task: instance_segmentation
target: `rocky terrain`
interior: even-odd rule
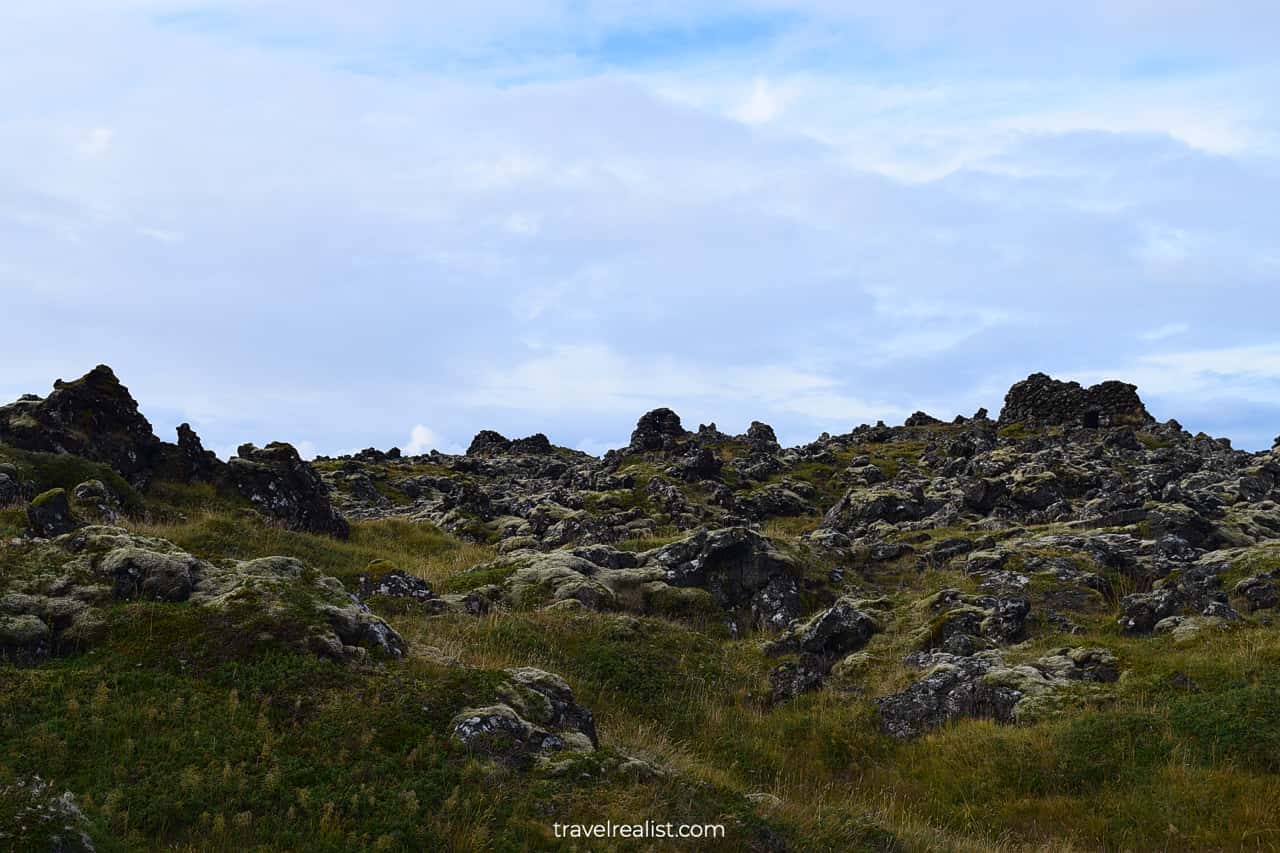
[[[1151,416],[1134,386],[1112,381],[1086,388],[1035,373],[1008,390],[1001,411],[941,420],[919,411],[900,426],[866,425],[784,449],[767,423],[731,436],[710,423],[691,430],[668,408],[641,415],[628,445],[596,458],[536,435],[514,439],[482,430],[462,455],[374,450],[305,462],[288,443],[247,444],[224,463],[185,425],[163,442],[113,372],[105,366],[0,408],[0,842],[18,849],[558,849],[553,822],[713,822],[729,827],[722,849],[1271,849],[1280,845],[1280,626],[1280,446],[1255,454]],[[663,849],[614,839],[605,849]]]

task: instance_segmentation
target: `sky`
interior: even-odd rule
[[[1260,450],[1280,432],[1280,7],[1271,0],[1146,0],[862,2],[858,0],[475,0],[461,5],[378,0],[54,0],[0,6],[0,400],[36,392],[109,363],[165,439],[185,420],[224,458],[243,442],[291,441],[307,455],[375,447],[458,452],[484,427],[515,437],[543,431],[556,443],[597,453],[625,443],[638,415],[660,405],[733,434],[762,419],[789,445],[922,409],[943,418],[999,407],[1009,384],[1037,370],[1087,383],[1112,378],[1136,383],[1153,415]]]

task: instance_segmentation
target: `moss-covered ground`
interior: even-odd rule
[[[1051,850],[1280,849],[1280,628],[1259,618],[1179,644],[1171,636],[1125,637],[1115,625],[1114,599],[1079,617],[1083,636],[1042,632],[1008,657],[1027,660],[1063,645],[1101,645],[1114,650],[1126,675],[1103,689],[1067,691],[1049,714],[1016,726],[962,719],[914,741],[896,741],[881,731],[873,698],[905,686],[915,676],[901,661],[932,617],[912,603],[946,585],[972,591],[973,579],[913,562],[910,557],[850,580],[890,599],[893,615],[867,648],[867,665],[857,675],[778,707],[768,703],[770,661],[755,636],[734,639],[714,620],[569,611],[530,611],[434,616],[410,607],[383,610],[414,651],[404,659],[358,665],[335,663],[269,645],[229,643],[198,609],[184,605],[116,604],[106,638],[91,651],[25,667],[0,663],[0,790],[36,774],[75,794],[99,850],[571,850],[551,834],[553,822],[661,820],[726,823],[730,837],[696,849],[790,849]],[[474,568],[499,557],[493,546],[460,541],[428,525],[398,520],[355,522],[348,541],[282,530],[213,488],[157,484],[144,496],[110,481],[128,501],[124,526],[211,559],[291,555],[353,587],[375,560],[426,578],[442,593],[499,582],[510,567]],[[470,755],[446,736],[456,711],[490,697],[499,669],[524,664],[559,673],[595,715],[603,750],[566,773],[517,769]],[[70,488],[89,475],[109,481],[98,465],[4,451],[39,488]],[[671,770],[658,778],[618,776],[604,759],[615,753],[643,758]],[[817,525],[816,517],[772,521],[766,532],[787,542]],[[876,465],[919,456],[920,447],[877,445]],[[24,525],[23,510],[0,507],[0,536],[14,537]],[[1251,556],[1241,573],[1280,564],[1266,551]],[[625,545],[638,551],[679,537],[663,532]],[[0,793],[0,824],[17,817],[16,799]],[[0,572],[15,571],[21,548],[0,550]],[[804,569],[814,584],[830,567],[816,565]],[[778,798],[773,806],[747,797],[762,792]]]

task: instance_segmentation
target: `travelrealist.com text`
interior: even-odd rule
[[[554,823],[553,830],[556,838],[580,838],[609,839],[618,838],[651,839],[723,839],[725,835],[725,827],[720,824],[677,824],[646,821],[639,823],[616,823],[609,821],[604,823],[586,824],[574,824]]]

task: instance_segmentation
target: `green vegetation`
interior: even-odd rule
[[[119,497],[123,510],[134,513],[141,512],[144,505],[141,495],[118,474],[109,467],[68,454],[47,453],[21,450],[5,445],[0,445],[0,463],[11,463],[18,469],[19,479],[29,495],[33,496],[59,487],[70,494],[76,485],[86,481],[96,479],[102,481],[115,496]]]
[[[210,559],[248,559],[265,555],[279,555],[295,557],[327,574],[352,582],[365,571],[371,561],[383,559],[414,575],[441,583],[466,568],[496,555],[490,546],[460,541],[431,526],[394,518],[352,523],[350,538],[346,541],[284,529],[249,511],[228,514],[204,511],[178,521],[140,522],[131,527],[139,532],[166,539],[195,555]]]
[[[717,849],[767,848],[772,839],[798,849],[1072,850],[1272,848],[1280,839],[1280,632],[1256,617],[1179,642],[1171,635],[1127,637],[1115,626],[1117,604],[1138,582],[1070,550],[1023,549],[1006,560],[1007,571],[1029,573],[1025,590],[1037,615],[1054,596],[1076,596],[1071,619],[1082,633],[1039,621],[1032,639],[1004,650],[1012,666],[1068,646],[1105,645],[1127,673],[1117,683],[1066,689],[1041,715],[1016,726],[966,718],[908,742],[883,734],[875,698],[903,689],[920,675],[902,658],[940,635],[945,621],[925,600],[943,587],[978,596],[978,578],[921,556],[946,539],[1001,539],[1005,534],[962,523],[885,537],[916,549],[895,559],[851,564],[813,554],[801,540],[822,516],[769,519],[763,530],[795,559],[806,614],[845,594],[884,598],[872,607],[883,626],[850,669],[823,689],[774,705],[769,677],[779,661],[766,655],[757,636],[733,636],[708,591],[658,588],[643,599],[644,616],[561,608],[442,615],[390,598],[371,602],[410,644],[407,656],[337,663],[291,649],[250,620],[234,622],[189,603],[107,602],[104,636],[91,650],[25,666],[0,662],[0,826],[15,819],[23,804],[11,786],[37,775],[75,793],[99,850],[564,850],[552,835],[553,822],[662,820],[725,823],[731,834]],[[99,478],[125,500],[123,526],[216,562],[288,555],[354,589],[359,577],[398,568],[427,580],[443,596],[503,582],[520,567],[492,544],[468,542],[430,525],[399,519],[353,522],[348,540],[291,531],[260,518],[241,497],[206,486],[159,482],[142,496],[101,467],[71,457],[0,450],[0,459],[18,465],[27,495]],[[561,675],[594,714],[603,749],[565,762],[521,769],[471,753],[449,737],[449,723],[461,709],[492,702],[503,668],[533,665]],[[815,507],[831,505],[852,458],[865,455],[888,476],[925,462],[926,443],[911,439],[844,448],[835,462],[807,463],[785,472],[816,490]],[[650,461],[635,457],[621,469],[638,483],[633,490],[588,495],[592,511],[651,509],[647,480],[661,475]],[[0,555],[4,582],[54,575],[63,568],[29,546],[6,545]],[[1065,558],[1111,583],[1107,595],[1034,573],[1032,558]],[[1223,582],[1280,568],[1280,547],[1258,547],[1236,560]],[[659,525],[652,534],[617,545],[642,552],[688,535]],[[16,536],[26,524],[23,505],[0,507],[0,538]],[[657,774],[618,771],[634,758],[661,769]],[[1027,535],[1064,532],[1062,525],[1044,524]],[[372,479],[382,489],[406,469]]]

